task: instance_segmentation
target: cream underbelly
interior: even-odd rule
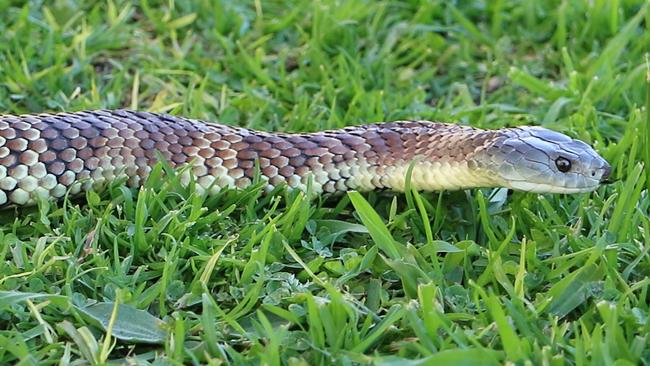
[[[467,162],[416,162],[413,167],[411,174],[411,184],[414,189],[427,191],[442,190],[456,190],[471,187],[493,187],[501,183],[498,177],[490,175],[483,170],[469,167]],[[356,181],[358,190],[370,190],[378,188],[377,180],[380,188],[389,188],[396,191],[404,191],[409,168],[409,164],[404,163],[379,169],[375,168],[360,169]]]

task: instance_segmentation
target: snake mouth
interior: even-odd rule
[[[603,172],[600,179],[600,183],[603,184],[610,184],[614,182],[614,180],[610,179],[611,170],[611,166],[608,164],[606,164],[602,169]]]
[[[567,194],[584,193],[591,192],[599,188],[601,184],[598,182],[592,184],[579,187],[572,187],[560,186],[544,183],[538,183],[522,181],[510,181],[508,185],[510,189],[532,193],[548,193]]]

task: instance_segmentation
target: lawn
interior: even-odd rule
[[[271,365],[368,364],[409,366],[429,364],[608,365],[650,364],[650,172],[643,169],[650,163],[648,94],[650,3],[632,0],[520,1],[365,1],[361,0],[231,1],[123,1],[0,1],[0,112],[17,113],[108,108],[129,108],[169,113],[269,131],[309,131],[390,120],[421,119],[453,122],[485,128],[538,124],[587,141],[612,164],[615,182],[586,195],[541,195],[490,189],[455,192],[376,192],[312,198],[284,190],[262,195],[260,185],[206,197],[181,184],[173,171],[158,169],[141,190],[128,190],[117,181],[104,190],[24,209],[11,208],[0,211],[0,364],[40,365],[127,364],[264,364]]]

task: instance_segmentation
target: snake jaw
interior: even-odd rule
[[[507,130],[490,145],[479,154],[478,158],[482,166],[501,178],[503,186],[516,190],[539,193],[565,193],[569,194],[593,191],[599,187],[609,176],[611,168],[607,161],[588,145],[581,141],[573,139],[565,135],[539,127],[520,127]]]
[[[585,186],[580,188],[560,187],[547,184],[540,183],[522,182],[512,182],[509,184],[509,188],[515,190],[533,193],[549,193],[568,194],[572,194],[589,192],[593,191],[599,187],[599,184],[589,186]]]

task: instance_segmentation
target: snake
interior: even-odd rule
[[[539,126],[506,127],[498,129],[483,129],[451,123],[412,120],[375,123],[307,133],[285,133],[260,131],[162,113],[117,109],[68,112],[0,115],[0,205],[33,205],[41,199],[53,200],[93,189],[99,189],[120,178],[130,187],[140,187],[161,160],[180,171],[182,184],[194,183],[199,193],[213,194],[227,188],[242,189],[262,180],[265,191],[281,186],[319,194],[382,189],[401,191],[410,188],[425,191],[454,190],[497,187],[539,193],[576,193],[593,191],[609,178],[611,168],[607,161],[585,142]]]

